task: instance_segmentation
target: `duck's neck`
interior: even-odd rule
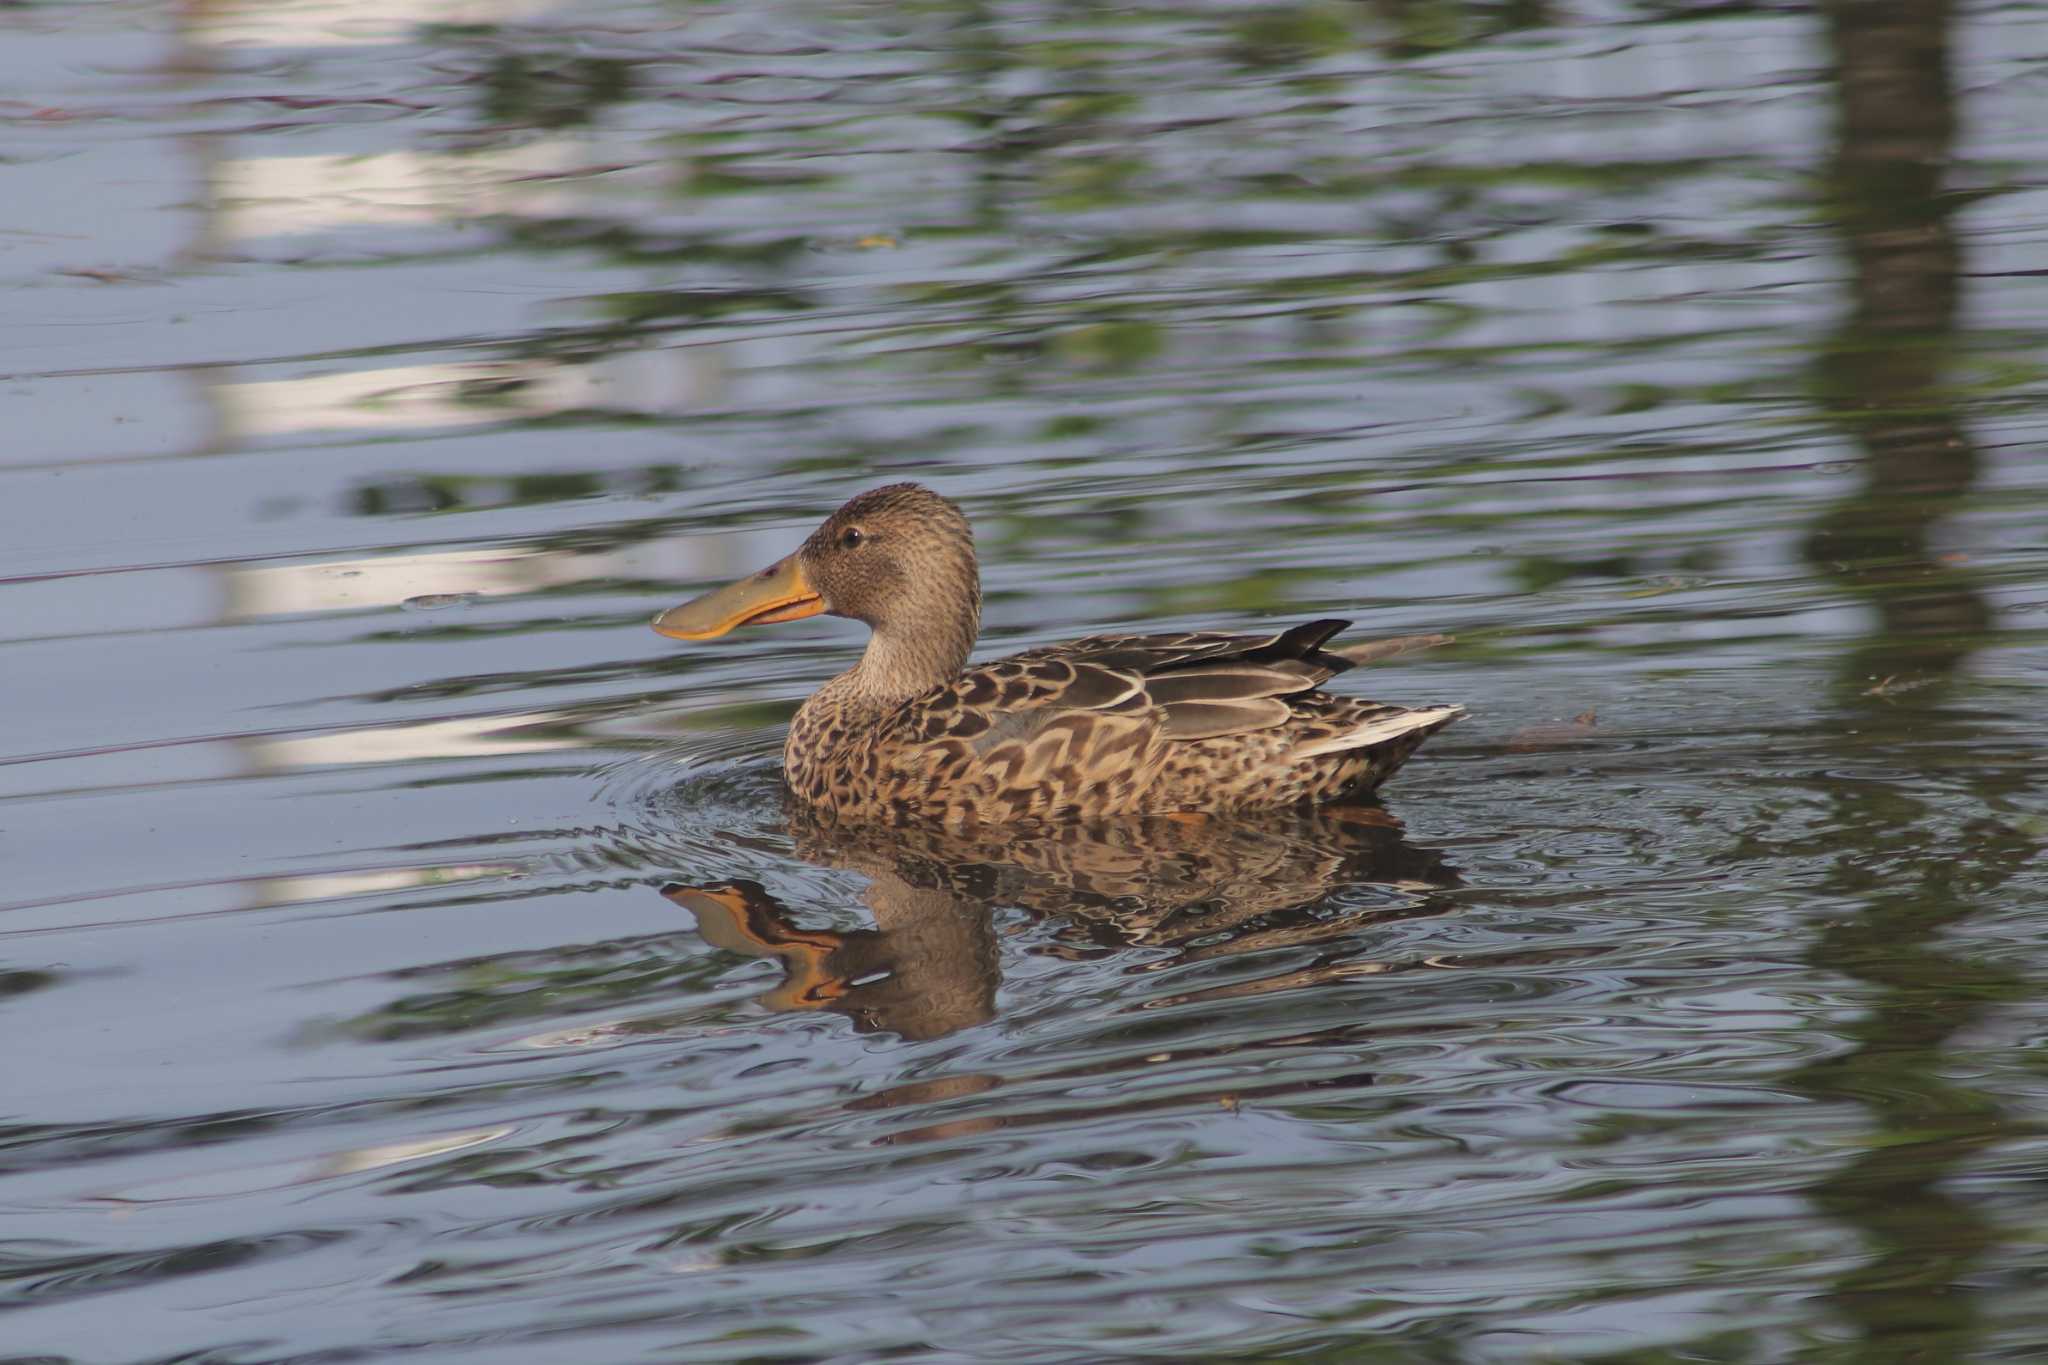
[[[925,618],[918,628],[904,628],[885,622],[875,626],[866,650],[855,666],[829,681],[806,701],[793,720],[785,748],[785,760],[793,785],[812,769],[831,763],[835,751],[872,733],[872,727],[900,705],[958,676],[965,666],[979,630],[978,594],[969,610],[956,616]]]
[[[879,708],[890,708],[954,678],[964,669],[978,630],[978,610],[967,617],[925,623],[922,628],[904,629],[888,623],[877,625],[859,662],[835,681],[845,685],[847,693]]]
[[[973,634],[935,629],[930,632],[899,632],[877,627],[857,664],[828,682],[806,702],[797,719],[832,717],[842,735],[874,722],[898,706],[956,677],[963,670],[974,639]]]

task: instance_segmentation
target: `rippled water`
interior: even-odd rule
[[[2048,891],[2048,274],[2048,5],[1310,4],[1129,7],[386,0],[143,4],[0,6],[0,1031],[0,1358],[74,1361],[810,1359],[1895,1360],[2026,1358],[2048,1349],[2043,891]],[[852,491],[905,476],[941,487],[976,519],[989,597],[985,652],[1097,630],[1357,618],[1364,635],[1449,630],[1459,643],[1344,678],[1381,699],[1469,706],[1368,808],[993,841],[831,836],[787,815],[776,775],[782,722],[859,644],[847,623],[811,621],[680,648],[645,629],[654,610],[777,555]]]

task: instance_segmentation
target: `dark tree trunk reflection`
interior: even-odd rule
[[[1925,757],[1904,777],[1830,781],[1838,852],[1818,891],[1861,908],[1820,932],[1810,955],[1817,967],[1851,976],[1870,990],[1871,1014],[1849,1031],[1854,1050],[1794,1076],[1794,1085],[1819,1099],[1864,1105],[1874,1127],[1870,1148],[1811,1191],[1818,1205],[1859,1234],[1873,1254],[1837,1282],[1833,1300],[1862,1338],[1843,1351],[1856,1361],[1964,1359],[1977,1349],[1982,1313],[1967,1278],[1998,1236],[1992,1221],[1948,1191],[1947,1178],[1997,1131],[1993,1098],[1945,1078],[1945,1050],[1961,1031],[2023,986],[2011,973],[1951,957],[1942,936],[2034,855],[2033,842],[1999,818],[2001,770],[1976,752],[1982,736],[1949,702],[1950,683],[1992,626],[1991,611],[1967,564],[1942,558],[1934,533],[1969,493],[1981,464],[1951,388],[1961,249],[1945,184],[1958,117],[1949,51],[1954,11],[1948,0],[1836,0],[1824,10],[1835,57],[1837,145],[1829,171],[1830,202],[1850,267],[1851,305],[1812,365],[1821,403],[1862,454],[1863,485],[1824,514],[1809,535],[1806,552],[1818,571],[1874,610],[1874,627],[1848,650],[1835,683],[1840,719],[1832,739],[1851,771],[1909,746]],[[1961,847],[1934,806],[1974,799],[1989,808]]]

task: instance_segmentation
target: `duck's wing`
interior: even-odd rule
[[[1270,728],[1287,722],[1295,712],[1286,699],[1309,691],[1355,664],[1349,654],[1321,647],[1350,622],[1324,618],[1273,635],[1242,635],[1205,631],[1170,634],[1097,636],[1036,649],[970,669],[948,688],[941,705],[952,722],[937,733],[974,739],[977,752],[986,755],[997,744],[1027,742],[1065,717],[1099,716],[1148,721],[1163,739],[1187,741]],[[1378,658],[1403,648],[1417,646],[1404,642],[1378,642]]]
[[[1311,622],[1274,635],[1250,636],[1205,632],[1165,635],[1093,637],[984,663],[906,704],[882,726],[877,748],[882,798],[908,806],[942,806],[997,823],[1063,812],[1110,814],[1193,800],[1218,801],[1233,789],[1265,804],[1331,794],[1348,780],[1338,771],[1311,784],[1299,761],[1413,737],[1413,742],[1456,717],[1457,707],[1420,711],[1322,694],[1319,685],[1354,665],[1350,657],[1322,646],[1348,623],[1333,619]],[[1384,762],[1380,778],[1407,756],[1405,750]]]
[[[1016,659],[1068,658],[1147,674],[1168,671],[1187,665],[1244,656],[1291,655],[1298,657],[1314,656],[1334,673],[1405,653],[1452,643],[1455,637],[1444,633],[1402,636],[1325,649],[1321,646],[1352,623],[1330,617],[1274,634],[1255,635],[1210,631],[1133,635],[1098,635],[1036,648],[1011,656]]]
[[[1254,635],[1208,630],[1170,633],[1098,635],[1042,646],[1010,657],[1016,660],[1062,659],[1147,675],[1196,664],[1273,653],[1298,657],[1319,652],[1319,645],[1349,625],[1349,621],[1329,619],[1310,622],[1282,633]],[[1345,666],[1340,659],[1330,659],[1333,672]]]

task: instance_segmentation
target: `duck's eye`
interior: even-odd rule
[[[839,539],[840,545],[845,548],[852,548],[861,544],[865,537],[861,529],[850,527],[843,531]]]

